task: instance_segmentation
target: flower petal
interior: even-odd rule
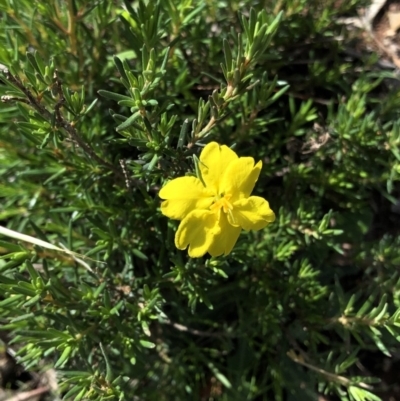
[[[200,155],[200,161],[199,165],[203,180],[207,187],[216,194],[220,194],[220,181],[224,172],[231,162],[239,158],[234,151],[224,145],[220,146],[217,142],[211,142],[205,146]]]
[[[227,168],[221,181],[221,191],[225,194],[229,194],[232,196],[230,200],[234,202],[239,199],[249,197],[259,176],[262,165],[260,160],[255,166],[253,157],[241,157],[231,163]]]
[[[192,211],[196,209],[208,209],[213,201],[212,194],[206,189],[198,178],[186,176],[177,178],[167,183],[159,192],[159,198],[166,199],[161,205],[161,212],[168,217],[174,219],[182,220]]]
[[[229,223],[235,226],[239,225],[241,227],[246,230],[260,230],[275,220],[275,213],[270,209],[269,204],[264,198],[253,196],[245,199],[240,199],[233,204],[233,210],[228,216]]]
[[[225,213],[221,212],[220,223],[221,231],[219,234],[215,235],[213,241],[209,247],[208,251],[210,255],[214,257],[222,255],[222,254],[227,255],[231,252],[233,248],[236,243],[241,231],[241,227],[234,227],[229,223]]]
[[[178,249],[184,250],[189,246],[188,252],[190,257],[194,258],[203,256],[207,252],[215,237],[221,230],[218,219],[218,214],[214,212],[201,210],[194,210],[183,219],[179,226],[175,236],[175,244]]]

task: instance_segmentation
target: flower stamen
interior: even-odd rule
[[[216,211],[222,208],[225,213],[229,213],[233,210],[233,206],[229,201],[230,197],[232,196],[228,195],[220,194],[222,195],[218,195],[214,198],[215,202],[210,206],[210,210]]]

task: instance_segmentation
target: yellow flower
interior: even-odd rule
[[[180,177],[172,180],[160,190],[159,197],[164,200],[161,205],[161,212],[169,218],[181,221],[175,236],[175,244],[178,249],[184,250],[189,246],[189,257],[201,257],[208,251],[212,256],[227,255],[232,251],[242,229],[249,230],[260,230],[275,220],[275,215],[266,200],[257,196],[250,196],[261,170],[262,162],[255,164],[253,157],[238,157],[236,153],[225,145],[220,146],[217,142],[211,142],[201,151],[199,166],[202,179],[190,176]]]

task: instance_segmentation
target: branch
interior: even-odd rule
[[[57,104],[55,106],[56,126],[64,129],[70,136],[88,155],[98,163],[111,170],[120,177],[122,176],[121,171],[115,167],[115,166],[99,157],[91,147],[81,138],[73,124],[63,118],[60,111],[64,104],[65,100],[61,86],[61,80],[59,79],[57,69],[54,73],[54,77],[55,83],[59,97]],[[49,121],[51,121],[53,116],[36,98],[29,89],[25,87],[19,79],[19,78],[10,73],[8,69],[3,70],[3,71],[7,79],[15,86],[24,93],[27,98],[24,102],[27,103],[37,111],[42,116]],[[11,98],[3,95],[2,101],[17,100],[21,100],[18,98]]]

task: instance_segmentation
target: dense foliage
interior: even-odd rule
[[[59,386],[52,395],[69,400],[317,400],[319,394],[336,394],[340,400],[379,400],[380,385],[373,373],[370,356],[398,354],[400,329],[399,220],[394,205],[399,194],[400,160],[400,93],[394,76],[377,68],[374,55],[356,58],[346,51],[354,35],[338,22],[340,17],[354,15],[361,2],[356,0],[206,1],[181,0],[139,1],[56,1],[1,0],[0,60],[2,64],[0,128],[0,219],[3,235],[0,241],[0,326],[3,339],[26,370],[39,371],[55,367]],[[268,200],[278,219],[262,231],[242,233],[231,255],[190,259],[186,251],[176,250],[173,239],[178,223],[161,215],[158,192],[167,180],[194,173],[201,147],[212,141],[232,147],[240,155],[264,161],[254,193]]]

